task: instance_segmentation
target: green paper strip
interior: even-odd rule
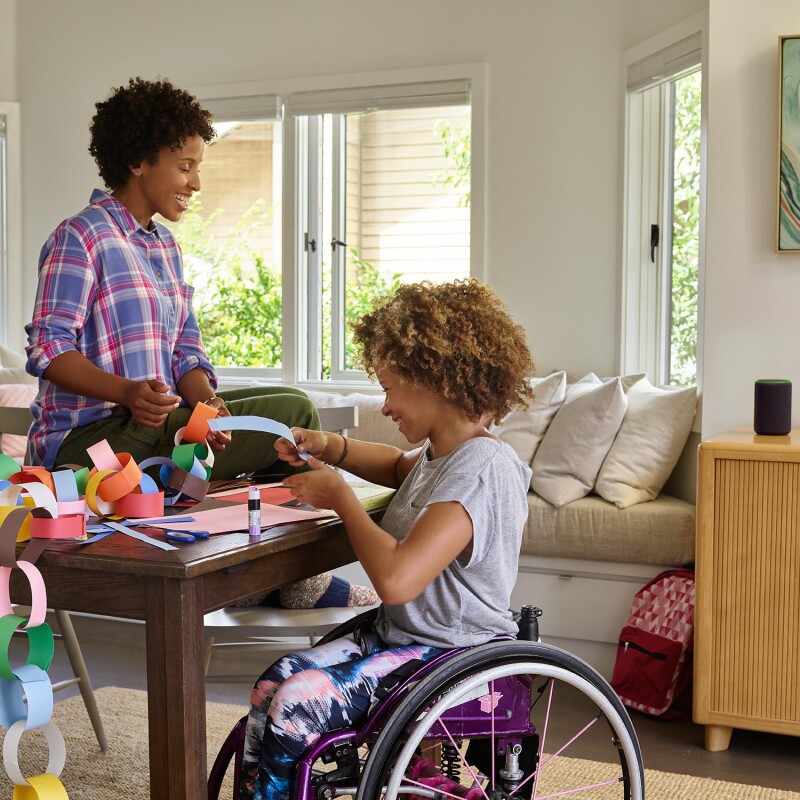
[[[0,453],[0,479],[7,479],[12,475],[21,471],[20,465],[12,458],[4,454]]]
[[[25,663],[35,665],[46,671],[51,664],[54,654],[54,638],[52,630],[48,624],[44,623],[26,630],[29,646],[29,654]],[[16,679],[9,662],[9,649],[14,632],[29,621],[25,618],[14,614],[8,614],[0,617],[0,677]]]

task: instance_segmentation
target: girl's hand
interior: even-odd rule
[[[277,439],[274,445],[280,459],[287,462],[293,466],[301,466],[308,462],[298,456],[298,454],[304,452],[318,459],[327,445],[328,437],[324,432],[300,428],[291,428],[294,439],[294,444],[284,438]]]
[[[346,482],[337,471],[311,456],[306,463],[310,466],[310,471],[288,476],[283,481],[283,485],[291,488],[293,496],[299,501],[321,509],[335,509],[336,500],[341,500],[343,492],[350,490]]]

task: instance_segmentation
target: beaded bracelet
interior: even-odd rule
[[[342,454],[338,460],[329,466],[337,467],[343,463],[349,453],[348,444],[348,440],[346,436],[341,434],[343,441],[343,445],[344,445]]]

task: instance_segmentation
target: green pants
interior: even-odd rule
[[[181,407],[169,415],[162,426],[153,428],[133,422],[131,413],[127,408],[119,407],[110,416],[95,423],[77,428],[70,432],[58,452],[54,467],[70,464],[93,467],[86,449],[105,438],[115,453],[123,452],[131,454],[136,462],[155,456],[170,457],[175,444],[175,433],[188,422],[192,409]],[[270,418],[292,427],[319,429],[319,417],[315,407],[302,390],[286,387],[259,387],[222,391],[218,393],[233,416],[258,416]],[[261,431],[231,431],[232,439],[224,451],[214,453],[215,459],[211,476],[212,481],[230,479],[244,473],[266,473],[278,458],[273,445],[277,437]],[[280,468],[274,471],[286,473],[294,470],[280,462]]]

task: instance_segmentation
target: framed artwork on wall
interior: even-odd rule
[[[800,252],[800,35],[779,37],[778,152],[778,190],[777,237],[776,248],[778,252]]]

